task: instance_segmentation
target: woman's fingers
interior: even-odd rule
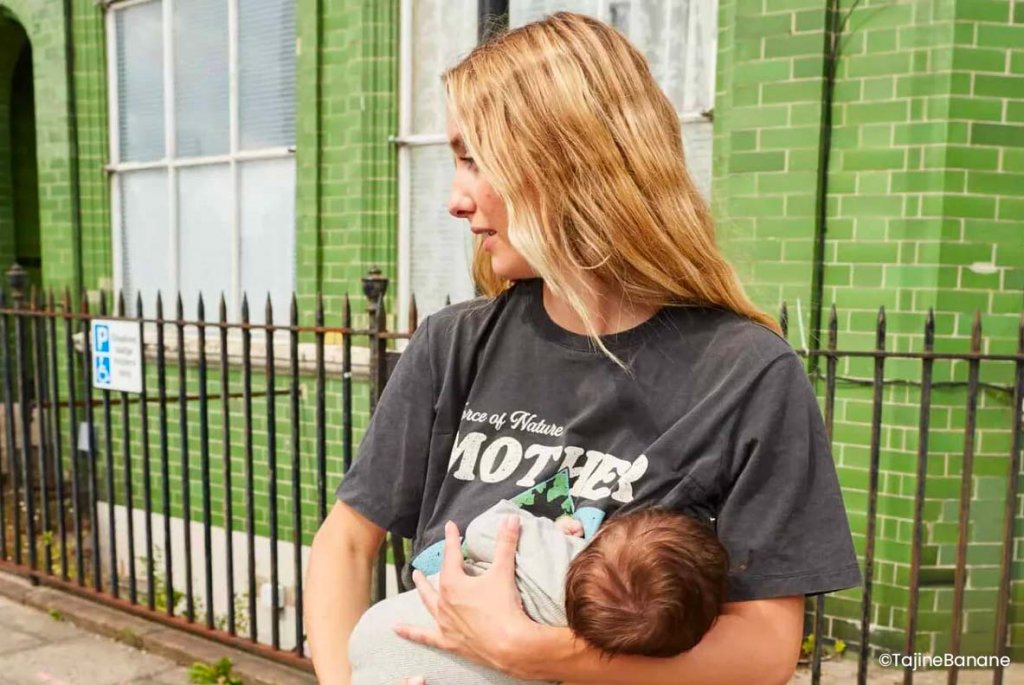
[[[427,609],[436,621],[437,616],[438,592],[432,584],[421,571],[415,570],[412,575],[412,579],[421,599]]]
[[[426,685],[424,678],[419,676],[405,678],[396,685]]]
[[[514,578],[515,572],[515,560],[520,528],[520,520],[518,515],[510,514],[503,522],[498,532],[494,557],[493,571]]]
[[[445,526],[445,543],[441,571],[441,577],[440,581],[442,585],[464,574],[463,567],[463,557],[461,549],[461,540],[457,525],[453,521],[448,521]]]
[[[436,629],[399,624],[393,627],[396,634],[403,638],[425,645],[441,649],[450,649],[448,644]]]

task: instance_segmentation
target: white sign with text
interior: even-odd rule
[[[136,322],[100,319],[91,321],[90,337],[92,356],[92,375],[93,387],[98,389],[140,393],[142,389],[142,349],[139,326]]]

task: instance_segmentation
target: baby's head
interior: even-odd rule
[[[566,609],[569,626],[576,635],[606,654],[631,654],[662,657],[674,656],[694,647],[709,629],[718,615],[725,597],[728,567],[727,554],[710,527],[694,518],[662,509],[650,508],[607,520],[591,542],[571,563],[566,577]]]

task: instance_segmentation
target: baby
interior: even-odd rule
[[[668,657],[695,647],[717,617],[726,592],[728,556],[710,528],[693,518],[662,509],[645,509],[609,519],[590,540],[583,539],[583,525],[568,516],[555,521],[537,517],[503,500],[473,520],[466,529],[464,568],[469,575],[479,575],[492,564],[500,522],[511,513],[520,517],[520,533],[516,556],[516,580],[526,613],[534,620],[551,626],[568,626],[576,636],[608,656],[627,654]],[[413,674],[425,677],[427,683],[521,685],[525,682],[473,663],[458,656],[397,637],[391,628],[398,623],[429,626],[434,622],[414,589],[377,603],[363,615],[350,636],[349,649],[353,685],[392,685]],[[428,578],[436,585],[437,575]]]

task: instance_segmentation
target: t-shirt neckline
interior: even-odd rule
[[[563,346],[582,351],[599,352],[597,346],[588,336],[567,330],[552,320],[546,310],[543,300],[543,278],[534,278],[518,282],[525,292],[528,314],[538,333],[544,338]],[[642,342],[649,337],[649,332],[655,328],[668,313],[669,307],[661,307],[653,316],[633,327],[616,333],[600,336],[602,343],[611,351],[630,348]]]

